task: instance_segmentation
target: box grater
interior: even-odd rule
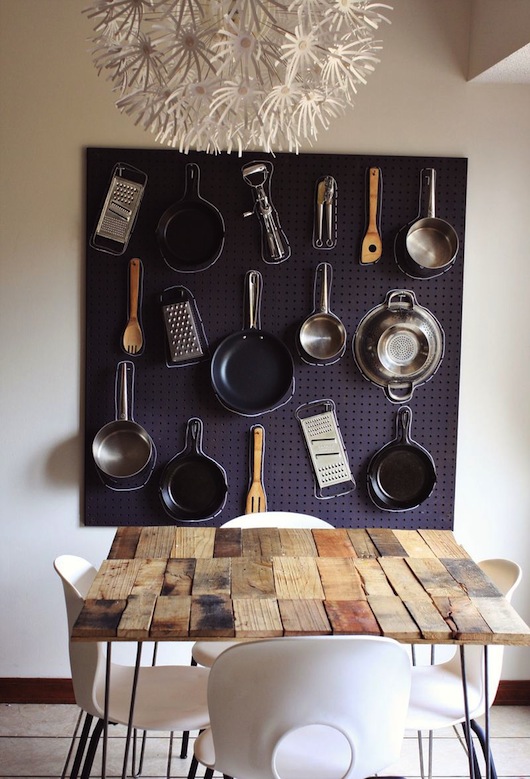
[[[350,471],[347,454],[344,447],[341,434],[336,420],[334,403],[330,399],[306,404],[297,409],[296,415],[300,423],[316,480],[316,496],[322,498],[336,497],[349,492],[356,488],[355,481]],[[319,413],[318,408],[326,409]]]
[[[169,363],[178,364],[193,362],[205,356],[206,346],[204,334],[194,299],[191,293],[185,287],[176,287],[164,291],[161,298],[163,316],[166,328]]]
[[[118,162],[113,171],[112,176],[105,200],[92,239],[92,245],[96,248],[114,254],[121,254],[125,251],[137,217],[144,191],[147,178],[142,172]]]

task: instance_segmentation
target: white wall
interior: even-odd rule
[[[68,676],[62,594],[51,563],[60,552],[80,553],[98,564],[106,555],[114,530],[82,527],[80,518],[82,461],[81,382],[83,359],[83,206],[82,153],[84,146],[155,146],[150,137],[114,109],[110,86],[97,76],[85,47],[90,28],[79,3],[68,0],[0,0],[1,146],[0,334],[2,463],[1,469],[0,618],[2,633],[0,676]],[[521,562],[528,574],[513,603],[530,623],[530,496],[528,474],[530,460],[528,295],[529,291],[530,139],[530,87],[466,83],[470,12],[468,0],[396,0],[392,26],[385,26],[383,60],[369,84],[358,96],[356,108],[320,139],[315,152],[466,156],[469,162],[461,395],[455,534],[474,557],[507,556]],[[509,649],[503,678],[530,679],[530,651]]]

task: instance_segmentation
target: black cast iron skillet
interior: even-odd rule
[[[162,256],[171,269],[186,272],[202,271],[211,266],[220,256],[224,245],[225,225],[220,211],[208,201],[201,197],[199,192],[200,168],[196,163],[187,163],[185,171],[186,178],[184,195],[181,200],[169,207],[160,218],[156,231],[157,238]]]
[[[274,410],[289,400],[292,396],[294,388],[294,363],[289,349],[279,338],[260,329],[260,301],[262,285],[261,272],[252,270],[246,274],[247,291],[249,303],[249,328],[229,335],[219,344],[213,355],[211,363],[211,382],[215,393],[221,403],[230,410],[245,416],[254,416]]]
[[[205,455],[202,450],[203,423],[199,418],[190,418],[187,423],[185,448],[168,462],[162,473],[159,492],[163,507],[175,521],[197,521],[211,518],[221,511],[226,500],[227,488],[226,474],[223,468],[211,458]]]
[[[393,511],[404,511],[417,507],[429,497],[436,485],[436,473],[434,461],[429,452],[410,438],[410,431],[412,419],[412,410],[407,406],[401,406],[396,415],[396,438],[378,451],[372,458],[368,467],[367,480],[369,496],[375,505],[381,509]]]

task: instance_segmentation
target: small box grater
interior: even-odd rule
[[[147,178],[142,172],[118,162],[113,171],[112,176],[105,200],[91,242],[94,248],[114,254],[122,254],[127,247],[138,213],[143,195]]]
[[[198,360],[205,356],[205,339],[197,309],[192,294],[185,287],[175,287],[164,291],[161,298],[163,316],[166,328],[168,348],[169,363],[174,364],[190,363]]]
[[[300,423],[316,480],[316,496],[323,498],[335,497],[352,491],[356,485],[350,470],[348,460],[336,419],[334,402],[330,400],[324,400],[306,404],[297,409],[296,415]],[[318,408],[326,409],[319,413]]]

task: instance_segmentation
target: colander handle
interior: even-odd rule
[[[385,388],[385,393],[391,402],[399,403],[407,401],[411,399],[414,391],[414,384],[410,382],[405,383],[389,383]]]
[[[413,308],[417,303],[414,292],[407,290],[394,290],[388,293],[386,304],[389,310],[397,310]]]

